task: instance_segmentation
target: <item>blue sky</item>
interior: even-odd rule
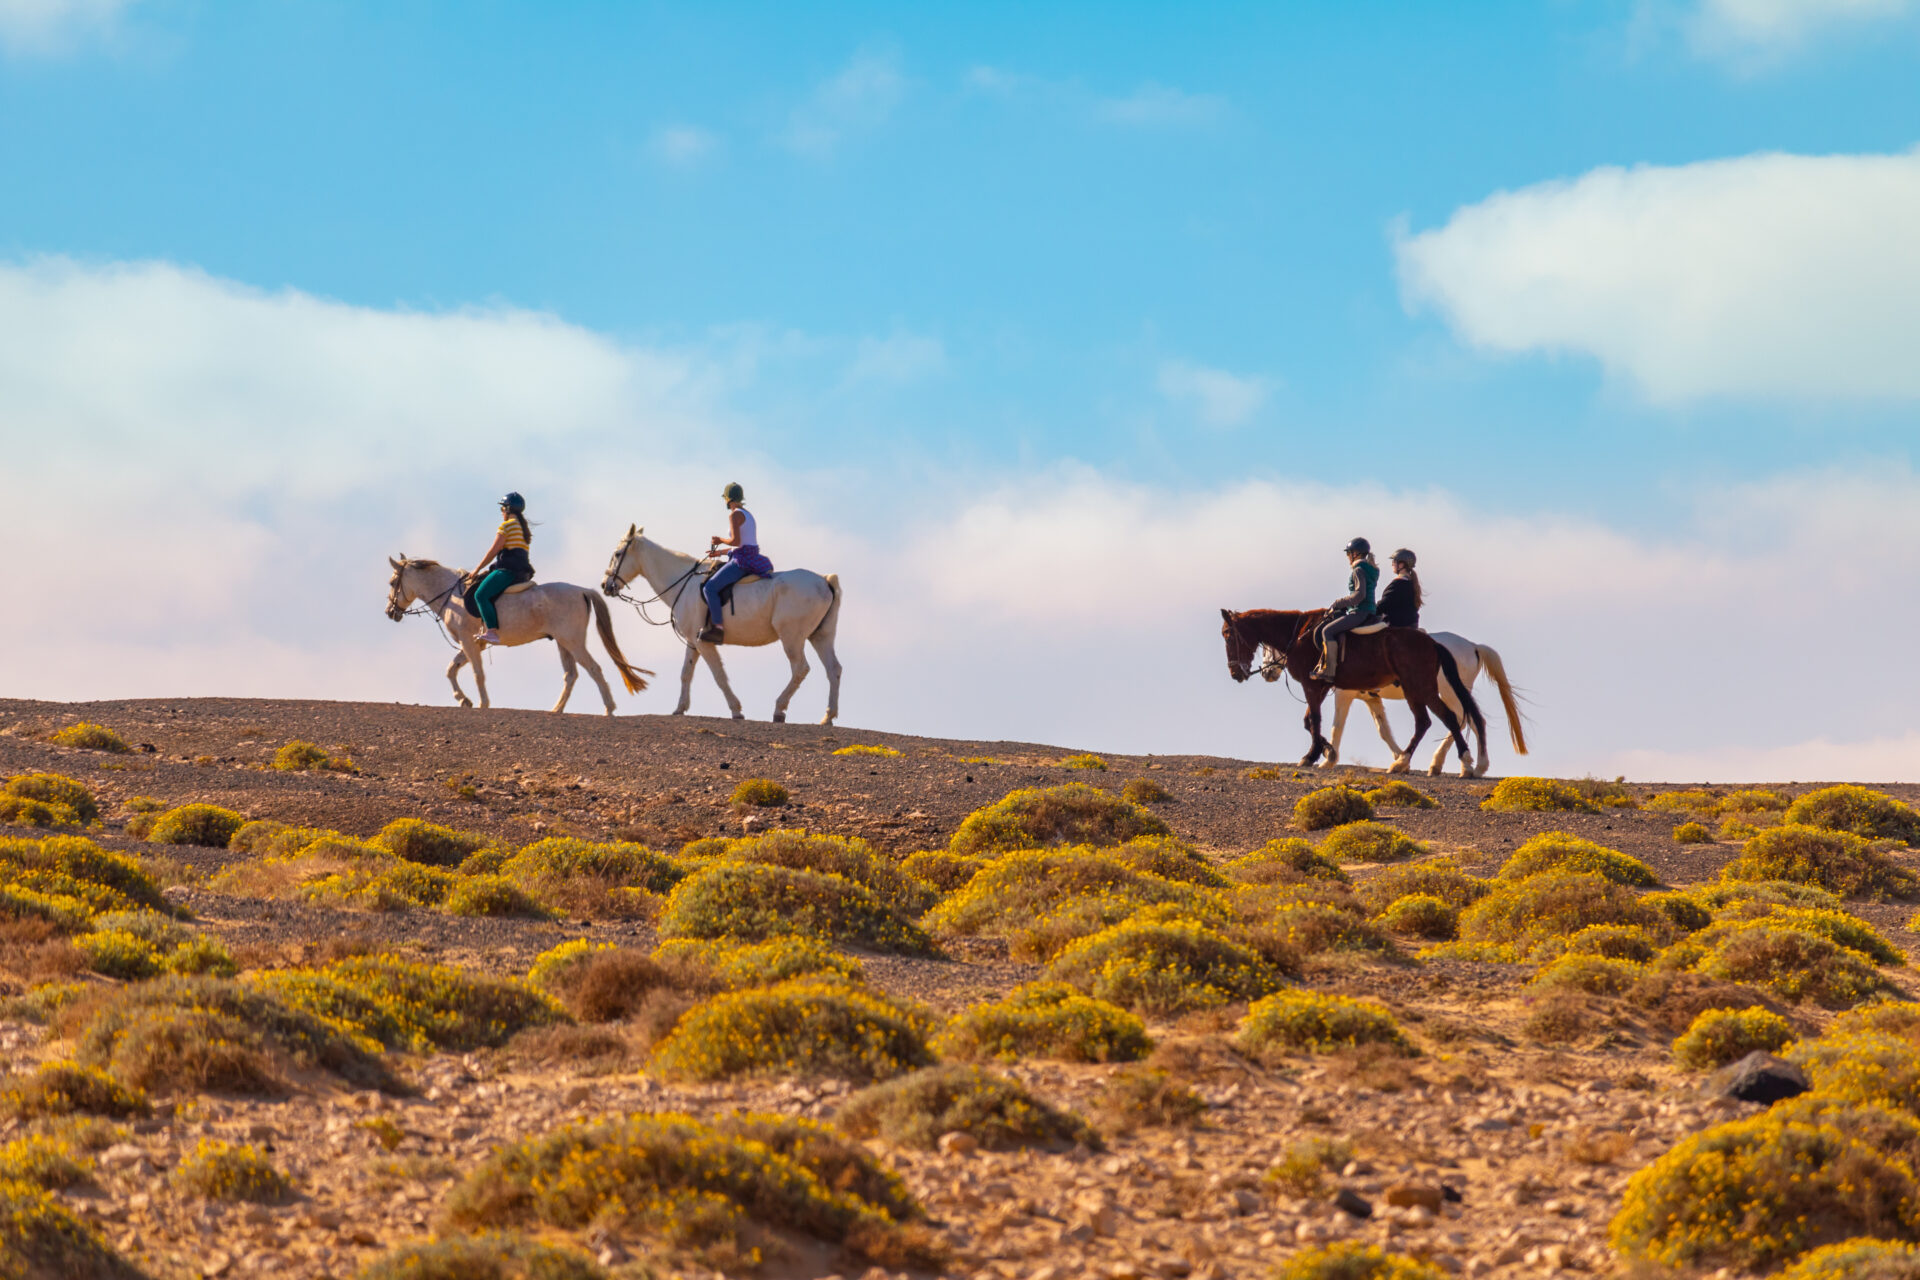
[[[1808,315],[1786,284],[1708,276],[1662,299],[1659,279],[1693,270],[1695,241],[1630,240],[1653,283],[1634,293],[1600,278],[1535,280],[1490,288],[1545,254],[1577,274],[1596,258],[1594,219],[1685,225],[1724,185],[1711,166],[1772,153],[1847,160],[1839,179],[1736,168],[1727,180],[1761,193],[1723,226],[1760,261],[1811,261],[1854,241],[1848,210],[1878,198],[1873,157],[1898,166],[1920,138],[1920,13],[1900,0],[1709,0],[1693,3],[1098,5],[217,4],[146,0],[0,0],[0,258],[20,268],[60,259],[84,275],[144,262],[197,272],[223,289],[309,296],[372,315],[539,314],[615,347],[678,362],[699,409],[672,441],[692,473],[751,459],[762,476],[833,476],[840,511],[885,522],[1064,467],[1155,491],[1213,494],[1250,481],[1338,494],[1323,545],[1262,548],[1248,578],[1340,586],[1337,546],[1351,530],[1408,543],[1424,530],[1381,527],[1370,494],[1434,495],[1493,520],[1580,520],[1651,547],[1712,536],[1725,512],[1698,497],[1811,476],[1905,475],[1917,396],[1857,349],[1780,360],[1742,287]],[[1916,341],[1914,315],[1874,293],[1878,272],[1849,260],[1825,305]],[[1868,723],[1804,720],[1794,740],[1898,732],[1897,716]],[[1817,188],[1835,205],[1768,232],[1766,219]],[[271,485],[234,493],[232,509],[256,520],[275,505]],[[1723,284],[1728,296],[1664,338],[1658,326]],[[1491,595],[1533,588],[1479,563]],[[1499,192],[1521,192],[1518,222],[1500,222]],[[485,493],[496,477],[470,465],[461,482]],[[1610,166],[1628,171],[1621,194],[1603,191]]]

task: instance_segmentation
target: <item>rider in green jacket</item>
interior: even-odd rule
[[[1346,633],[1377,620],[1375,594],[1380,572],[1365,538],[1355,537],[1344,549],[1351,567],[1347,595],[1334,603],[1328,610],[1328,619],[1320,629],[1322,655],[1320,663],[1313,673],[1313,678],[1329,683],[1334,680],[1339,659],[1339,638]]]

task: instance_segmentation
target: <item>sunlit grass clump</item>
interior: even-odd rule
[[[1162,1015],[1216,1007],[1265,995],[1280,984],[1280,974],[1257,953],[1202,925],[1183,921],[1156,922],[1128,921],[1076,941],[1064,948],[1048,967],[1047,978],[1067,984],[1100,1000],[1142,1013]]]
[[[112,729],[98,724],[83,721],[65,727],[51,735],[49,740],[58,746],[117,754],[128,754],[132,749],[122,736]]]
[[[1039,849],[1057,845],[1116,846],[1143,836],[1171,836],[1168,825],[1140,805],[1082,782],[1041,789],[1020,789],[967,816],[948,844],[952,852],[990,856],[1011,851]]]
[[[935,1050],[946,1056],[966,1059],[1035,1057],[1080,1062],[1118,1062],[1142,1059],[1153,1047],[1144,1023],[1138,1017],[1115,1004],[1085,995],[1065,983],[1044,981],[1026,984],[1002,999],[977,1003],[956,1016],[934,1042]]]
[[[1440,807],[1434,799],[1403,780],[1394,779],[1378,787],[1368,790],[1363,794],[1376,809],[1382,807],[1405,807],[1423,810],[1436,809]]]
[[[271,762],[272,769],[285,772],[325,772],[358,773],[358,768],[349,757],[333,755],[312,742],[296,739],[286,743],[275,752]]]
[[[61,775],[45,773],[11,776],[0,793],[0,821],[14,825],[40,827],[89,826],[98,822],[100,817],[97,803],[89,790],[83,784]]]
[[[1672,1046],[1675,1063],[1684,1071],[1703,1071],[1726,1065],[1757,1051],[1776,1053],[1797,1039],[1790,1023],[1779,1015],[1758,1006],[1744,1009],[1708,1009],[1699,1014]]]
[[[1596,813],[1601,812],[1601,804],[1590,798],[1578,787],[1558,780],[1534,777],[1510,777],[1500,781],[1480,806],[1488,811],[1522,812],[1554,811]]]
[[[1375,1001],[1289,988],[1255,1002],[1240,1025],[1235,1042],[1242,1051],[1259,1057],[1292,1053],[1323,1053],[1377,1044],[1402,1055],[1415,1056],[1418,1052],[1387,1008]]]
[[[151,843],[219,848],[227,847],[231,839],[245,823],[244,817],[235,811],[210,804],[194,803],[173,808],[157,816],[149,827],[145,838]]]
[[[212,1200],[263,1203],[277,1203],[292,1195],[292,1184],[273,1164],[266,1154],[254,1146],[203,1138],[177,1165],[172,1178],[174,1185],[189,1194]]]
[[[753,941],[794,934],[882,951],[929,955],[935,949],[926,932],[892,910],[864,886],[834,874],[720,858],[693,874],[673,890],[661,919],[660,932],[665,938],[734,939]]]
[[[1421,856],[1428,852],[1427,846],[1386,824],[1368,820],[1344,823],[1333,829],[1322,840],[1318,850],[1323,857],[1338,863],[1376,863],[1399,862]]]
[[[878,1137],[898,1145],[934,1150],[941,1136],[952,1131],[966,1133],[991,1150],[1031,1145],[1102,1145],[1097,1134],[1079,1117],[1051,1106],[1017,1082],[974,1066],[953,1063],[930,1067],[866,1088],[850,1097],[836,1116],[836,1122],[854,1137]]]
[[[1791,823],[1761,832],[1747,841],[1739,858],[1722,868],[1721,878],[1726,881],[1787,881],[1816,887],[1843,897],[1912,899],[1920,896],[1920,880],[1860,835]]]
[[[1374,815],[1372,804],[1362,791],[1342,784],[1313,790],[1296,802],[1292,815],[1293,826],[1304,831],[1315,831],[1337,827],[1347,823],[1371,820]]]
[[[1059,761],[1059,767],[1103,772],[1108,769],[1107,762],[1099,756],[1091,753],[1081,753],[1066,757]]]
[[[1920,843],[1920,815],[1907,805],[1881,792],[1855,785],[1837,785],[1812,792],[1794,801],[1786,811],[1785,822],[1850,833],[1869,840],[1893,839],[1909,845]]]
[[[1297,1252],[1273,1272],[1274,1280],[1445,1280],[1447,1273],[1436,1266],[1409,1255],[1390,1253],[1375,1245],[1352,1242],[1342,1242]]]
[[[728,993],[712,998],[688,1011],[655,1050],[654,1068],[668,1078],[704,1081],[751,1075],[823,1076],[859,1081],[881,1081],[933,1062],[926,1042],[934,1027],[929,1015],[846,983],[815,978]]]
[[[785,805],[789,800],[788,788],[777,782],[762,778],[750,778],[739,783],[730,796],[730,804],[746,807],[777,807]]]
[[[1519,880],[1551,870],[1595,874],[1619,884],[1637,887],[1652,887],[1659,883],[1651,868],[1638,859],[1568,833],[1555,831],[1533,836],[1518,847],[1498,871],[1500,880]]]

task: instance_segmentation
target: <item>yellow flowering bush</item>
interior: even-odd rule
[[[1920,815],[1907,805],[1881,792],[1855,785],[1839,785],[1815,791],[1796,799],[1786,810],[1785,822],[1851,833],[1870,840],[1894,839],[1909,845],[1920,843]]]
[[[586,882],[602,893],[613,888],[638,888],[654,893],[667,893],[686,876],[685,869],[667,856],[636,842],[594,842],[568,837],[550,837],[526,846],[502,860],[494,871],[512,879],[531,893],[548,900],[563,895],[568,887]],[[463,863],[462,870],[470,874],[482,868]]]
[[[854,986],[818,977],[717,995],[688,1011],[655,1050],[653,1065],[664,1077],[693,1080],[720,1080],[742,1075],[830,1076],[859,1081],[882,1080],[933,1062],[926,1041],[935,1027],[929,1015]]]
[[[1053,1107],[1016,1082],[971,1065],[952,1063],[929,1067],[865,1088],[851,1096],[836,1115],[836,1123],[854,1138],[880,1138],[893,1144],[933,1150],[944,1133],[964,1131],[990,1150],[1032,1145],[1079,1143],[1098,1150],[1101,1138],[1079,1117]]]
[[[1712,843],[1714,834],[1709,828],[1699,822],[1686,822],[1676,825],[1672,830],[1672,837],[1677,843],[1688,844]]]
[[[524,1238],[489,1233],[476,1236],[449,1236],[399,1245],[360,1268],[355,1280],[606,1280],[607,1273],[585,1254]]]
[[[461,1052],[500,1045],[519,1031],[560,1020],[565,1016],[554,1001],[522,982],[492,977],[453,967],[412,962],[388,955],[351,958],[318,970],[281,970],[261,975],[261,981],[290,1004],[326,1016],[391,1048]],[[378,1015],[367,1019],[361,1010],[376,1009]]]
[[[479,874],[458,877],[449,889],[440,907],[446,914],[470,917],[515,917],[544,919],[552,915],[514,881],[503,875]]]
[[[989,859],[968,855],[956,854],[946,850],[922,850],[910,855],[899,864],[901,873],[927,886],[938,893],[949,893],[962,888],[982,869],[989,865]]]
[[[1337,863],[1372,863],[1399,862],[1426,854],[1429,850],[1427,846],[1386,824],[1372,821],[1354,821],[1337,826],[1322,839],[1319,850],[1324,857]]]
[[[1395,901],[1412,894],[1429,895],[1456,909],[1463,909],[1486,895],[1494,885],[1492,881],[1468,874],[1449,856],[1386,867],[1370,874],[1356,884],[1356,892],[1368,912],[1378,915]]]
[[[92,1228],[84,1223],[51,1193],[30,1183],[16,1180],[0,1180],[0,1240],[5,1242],[6,1252],[0,1259],[9,1279],[37,1280],[41,1277],[83,1277],[87,1280],[143,1280],[143,1273],[116,1254]]]
[[[172,1175],[174,1185],[187,1193],[211,1200],[263,1203],[276,1203],[291,1197],[292,1185],[263,1152],[254,1146],[202,1138],[192,1151],[183,1156]]]
[[[50,736],[49,741],[59,746],[118,754],[125,754],[131,751],[129,744],[113,729],[97,724],[83,721],[65,727]]]
[[[1280,985],[1280,974],[1257,953],[1200,924],[1184,921],[1153,922],[1128,921],[1068,944],[1049,965],[1046,976],[1121,1007],[1148,1014],[1164,1015],[1258,998]]]
[[[1612,959],[1597,955],[1563,955],[1542,968],[1530,981],[1529,986],[1539,990],[1576,990],[1592,995],[1620,996],[1631,989],[1644,971],[1644,966],[1627,960]]]
[[[1352,1242],[1341,1242],[1298,1252],[1274,1270],[1275,1280],[1446,1280],[1447,1273],[1431,1264],[1407,1255],[1388,1253],[1379,1246]]]
[[[1578,787],[1557,780],[1534,777],[1509,777],[1496,784],[1492,794],[1482,801],[1481,809],[1491,811],[1558,811],[1600,813],[1603,806],[1586,796]]]
[[[1872,959],[1808,929],[1764,919],[1746,924],[1718,939],[1693,968],[1711,977],[1766,986],[1795,1001],[1808,1000],[1830,1008],[1847,1008],[1888,989],[1890,984],[1875,971]]]
[[[1786,881],[1814,886],[1844,897],[1892,898],[1907,899],[1920,896],[1920,880],[1858,835],[1792,823],[1760,832],[1747,841],[1739,857],[1722,868],[1720,877],[1726,881]]]
[[[1641,887],[1654,887],[1658,882],[1652,870],[1644,862],[1569,833],[1555,831],[1533,836],[1517,848],[1497,873],[1500,880],[1519,880],[1551,870],[1596,874],[1619,884]]]
[[[1338,863],[1315,848],[1309,841],[1295,836],[1273,840],[1226,865],[1225,872],[1232,880],[1247,884],[1295,883],[1305,879],[1317,879],[1345,883],[1350,879]]]
[[[1708,926],[1713,920],[1712,913],[1695,894],[1681,891],[1665,890],[1641,895],[1640,904],[1656,912],[1675,932],[1692,933]]]
[[[880,744],[853,744],[836,750],[832,754],[838,756],[860,756],[890,758],[899,758],[903,753],[893,748]]]
[[[1807,1253],[1779,1274],[1780,1280],[1920,1280],[1920,1249],[1909,1243],[1863,1236],[1825,1246]]]
[[[242,815],[232,810],[209,804],[194,803],[176,807],[157,816],[149,827],[145,838],[149,843],[223,848],[246,821]]]
[[[1287,989],[1255,1002],[1239,1026],[1235,1043],[1242,1050],[1256,1056],[1304,1052],[1330,1052],[1370,1044],[1380,1044],[1409,1057],[1419,1053],[1388,1010],[1378,1002],[1298,989]]]
[[[1159,782],[1146,778],[1136,778],[1126,783],[1121,790],[1121,797],[1127,801],[1136,805],[1145,805],[1165,802],[1171,799],[1170,793]]]
[[[889,909],[908,919],[921,914],[937,896],[861,839],[827,835],[814,835],[802,830],[777,830],[764,835],[730,842],[725,855],[728,860],[835,875],[863,887]]]
[[[1153,1047],[1142,1019],[1117,1005],[1085,995],[1064,983],[1044,981],[1025,984],[1002,999],[976,1003],[952,1019],[932,1044],[940,1055],[964,1059],[1037,1057],[1080,1062],[1116,1062],[1142,1059]]]
[[[33,802],[49,807],[58,822],[92,826],[100,820],[98,805],[88,788],[74,779],[52,773],[32,773],[10,777],[0,794],[19,801]]]
[[[1920,1049],[1906,1039],[1870,1030],[1830,1034],[1795,1045],[1785,1056],[1806,1071],[1816,1092],[1832,1098],[1858,1103],[1881,1103],[1920,1117]]]
[[[950,839],[951,852],[990,856],[1011,851],[1039,849],[1057,845],[1119,845],[1142,836],[1170,836],[1172,832],[1163,821],[1138,804],[1081,782],[1042,789],[1033,788],[1014,790],[999,801],[969,814]]]
[[[72,836],[52,836],[41,839],[0,839],[0,876],[6,888],[58,899],[73,899],[84,905],[87,914],[143,909],[169,916],[181,916],[181,909],[169,902],[152,876],[135,859],[104,849],[88,839]]]
[[[1373,806],[1362,791],[1345,785],[1335,785],[1310,791],[1296,802],[1292,812],[1293,826],[1304,831],[1315,831],[1337,827],[1347,823],[1373,819]]]
[[[1611,1227],[1612,1246],[1628,1257],[1678,1267],[1700,1268],[1723,1265],[1751,1271],[1775,1267],[1821,1245],[1871,1233],[1910,1237],[1920,1231],[1920,1199],[1909,1167],[1836,1128],[1822,1124],[1790,1123],[1766,1115],[1724,1124],[1686,1138],[1652,1164],[1633,1175]]]
[[[458,866],[473,853],[493,843],[491,839],[478,833],[464,832],[415,818],[403,818],[387,823],[371,842],[406,861],[446,867]]]
[[[77,1155],[69,1143],[44,1134],[31,1134],[0,1145],[0,1182],[22,1182],[47,1190],[59,1190],[85,1183],[91,1179],[91,1160]]]
[[[740,944],[724,940],[677,939],[661,943],[654,953],[655,960],[677,971],[693,965],[713,974],[720,984],[731,989],[771,985],[797,978],[818,975],[859,983],[865,980],[864,968],[856,958],[834,950],[817,939],[789,934],[757,943]]]
[[[1451,940],[1457,936],[1458,911],[1439,898],[1426,893],[1414,893],[1394,900],[1377,918],[1376,922],[1389,931],[1435,941]]]
[[[763,940],[793,934],[906,954],[932,954],[935,949],[926,931],[896,914],[865,887],[838,875],[750,862],[738,862],[729,857],[713,861],[681,882],[669,897],[659,927],[664,938]]]
[[[1104,772],[1108,767],[1107,762],[1099,756],[1091,753],[1080,753],[1063,758],[1059,762],[1060,767],[1066,768]]]
[[[20,1119],[66,1116],[77,1113],[121,1118],[147,1115],[150,1108],[145,1093],[125,1085],[102,1070],[69,1062],[50,1062],[39,1067],[30,1074],[0,1077],[0,1113]]]
[[[271,763],[273,769],[286,772],[326,771],[357,774],[358,768],[349,757],[335,756],[311,742],[296,739],[288,742],[276,751]]]
[[[1134,915],[1144,908],[1164,903],[1202,914],[1222,915],[1221,906],[1198,887],[1137,870],[1102,850],[1071,848],[1021,851],[1004,855],[939,904],[925,917],[928,927],[939,933],[1017,938],[1027,933],[1035,936],[1034,952],[1049,955],[1074,937],[1090,934]]]
[[[1461,942],[1511,945],[1522,955],[1542,947],[1552,946],[1583,929],[1596,924],[1658,927],[1662,918],[1639,901],[1629,888],[1589,872],[1547,871],[1517,881],[1501,881],[1492,892],[1462,910],[1458,929]]]
[[[1424,810],[1436,809],[1440,807],[1436,801],[1404,780],[1395,779],[1363,793],[1366,798],[1376,809],[1382,807],[1406,807]]]
[[[1751,1007],[1744,1009],[1707,1009],[1696,1016],[1686,1031],[1673,1042],[1672,1051],[1677,1066],[1686,1071],[1708,1070],[1729,1064],[1755,1051],[1776,1053],[1796,1039],[1792,1026],[1785,1018],[1763,1008]]]

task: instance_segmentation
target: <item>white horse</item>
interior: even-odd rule
[[[587,649],[587,622],[592,615],[602,642],[629,692],[636,693],[646,689],[649,672],[629,666],[618,646],[605,602],[589,589],[569,584],[550,582],[512,588],[498,599],[499,634],[505,646],[516,646],[550,638],[557,642],[564,674],[563,690],[552,711],[563,712],[576,682],[578,666],[584,666],[600,691],[608,716],[615,714],[615,699],[601,668]],[[386,613],[399,622],[417,600],[423,602],[430,613],[436,614],[461,648],[446,671],[460,706],[473,707],[457,679],[461,666],[471,663],[482,709],[490,706],[481,658],[481,622],[467,613],[459,598],[465,573],[432,561],[402,557],[388,560],[394,571]]]
[[[726,645],[759,646],[779,641],[790,661],[791,679],[776,700],[772,720],[784,723],[789,701],[810,670],[803,648],[811,642],[826,670],[829,683],[828,707],[821,724],[831,724],[836,720],[842,667],[833,649],[842,595],[837,575],[797,569],[777,572],[767,578],[743,580],[735,586],[724,630]],[[612,557],[602,591],[618,598],[635,576],[646,579],[656,600],[667,604],[671,628],[687,645],[681,676],[681,694],[674,715],[687,713],[696,661],[703,656],[736,721],[746,717],[726,676],[717,645],[697,639],[709,620],[702,588],[704,559],[668,549],[645,537],[638,525],[633,525]]]
[[[1497,686],[1509,726],[1511,743],[1519,756],[1528,754],[1521,713],[1499,653],[1489,646],[1480,645],[1454,633],[1439,632],[1430,636],[1453,656],[1464,684],[1470,689],[1483,670]],[[1338,763],[1340,742],[1350,707],[1355,700],[1365,699],[1382,739],[1397,760],[1403,754],[1393,734],[1381,698],[1404,699],[1404,695],[1396,684],[1370,694],[1338,688],[1330,746],[1321,767],[1331,767]],[[1487,741],[1483,732],[1478,740],[1478,757],[1467,777],[1480,777],[1488,773],[1489,761]],[[1283,668],[1270,652],[1263,668],[1268,681],[1278,679]],[[1439,695],[1457,715],[1460,710],[1448,684],[1442,680]],[[1437,775],[1444,764],[1448,741],[1442,741],[1429,770]]]

